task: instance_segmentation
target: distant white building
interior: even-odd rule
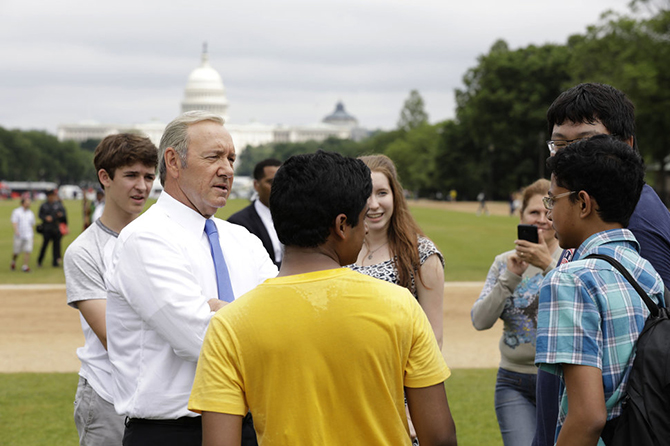
[[[357,120],[346,112],[342,102],[338,102],[334,112],[327,116],[320,122],[311,125],[289,126],[256,123],[242,124],[226,124],[239,155],[248,146],[254,147],[264,144],[280,142],[303,142],[312,140],[321,141],[331,137],[343,139],[351,138],[357,141],[369,133],[360,127]],[[228,119],[228,102],[224,85],[220,74],[210,65],[206,43],[201,58],[201,64],[191,72],[188,78],[181,106],[181,112],[193,110],[205,110],[221,115],[226,123]],[[111,134],[127,132],[145,134],[158,146],[166,124],[155,120],[144,124],[127,125],[115,124],[103,124],[92,121],[86,121],[76,124],[59,124],[57,137],[60,141],[71,140],[81,142],[91,139],[101,139]]]

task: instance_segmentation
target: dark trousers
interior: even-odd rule
[[[45,232],[43,235],[43,243],[41,247],[37,263],[41,266],[45,256],[49,243],[53,242],[52,250],[53,252],[53,259],[52,266],[58,266],[61,258],[61,236],[60,232]]]
[[[201,446],[202,442],[202,432],[201,417],[188,418],[187,416],[176,420],[158,420],[136,419],[127,419],[122,444],[124,446],[147,446],[151,445],[172,446]]]
[[[185,417],[175,420],[161,420],[127,419],[122,446],[142,446],[154,444],[164,446],[202,446],[202,432],[201,417],[189,418]],[[253,426],[251,414],[249,412],[243,419],[241,446],[258,446],[255,430]]]

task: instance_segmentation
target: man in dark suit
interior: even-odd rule
[[[274,177],[281,164],[279,160],[270,158],[260,162],[255,166],[253,174],[254,178],[253,186],[258,195],[258,199],[253,201],[250,205],[229,217],[228,221],[232,223],[242,225],[261,240],[270,257],[278,268],[281,264],[282,256],[282,247],[277,236],[272,220],[269,207],[269,201],[271,188]]]

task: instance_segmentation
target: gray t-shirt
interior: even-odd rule
[[[109,263],[118,234],[105,226],[98,219],[78,237],[66,250],[64,258],[64,270],[66,282],[67,304],[76,309],[79,301],[108,298],[104,280],[104,274]],[[81,314],[80,318],[86,344],[76,350],[82,365],[79,374],[88,381],[94,390],[106,401],[113,403],[112,392],[111,365],[108,356],[107,351]]]

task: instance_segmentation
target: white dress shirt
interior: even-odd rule
[[[208,239],[204,231],[205,218],[163,192],[156,204],[122,230],[116,243],[111,264],[105,277],[108,291],[107,312],[107,338],[112,370],[115,408],[118,413],[133,418],[174,419],[185,416],[196,416],[186,409],[201,346],[211,315],[208,300],[218,296],[215,272]],[[235,297],[239,297],[266,279],[276,276],[277,271],[259,239],[240,226],[213,217],[217,225],[222,249],[228,268]]]
[[[274,253],[274,257],[277,262],[281,262],[283,257],[283,246],[279,240],[272,218],[270,209],[258,200],[254,200],[254,206],[256,211],[265,227],[273,245]]]

